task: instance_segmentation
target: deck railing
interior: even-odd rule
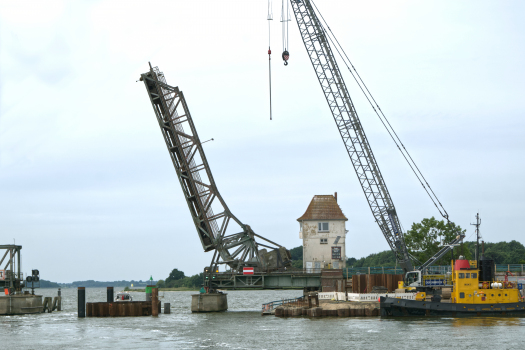
[[[344,277],[349,279],[352,275],[369,274],[403,274],[403,270],[399,267],[393,266],[378,266],[374,267],[348,267],[343,269],[343,273]],[[524,273],[525,264],[496,264],[495,268],[497,273],[503,273],[507,271],[514,273]],[[451,266],[447,265],[442,266],[431,266],[427,268],[427,274],[441,275],[446,273],[451,272]]]
[[[298,307],[303,307],[308,306],[308,302],[304,296],[299,297],[290,299],[283,299],[263,304],[262,305],[262,314],[271,312],[274,308],[279,306]]]

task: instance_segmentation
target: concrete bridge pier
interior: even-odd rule
[[[191,310],[193,313],[202,312],[215,312],[226,311],[228,307],[227,302],[227,294],[223,293],[202,293],[198,294],[193,294],[192,297]]]

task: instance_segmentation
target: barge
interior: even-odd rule
[[[398,299],[394,298],[380,297],[380,313],[382,317],[429,316],[456,317],[491,316],[525,316],[525,302],[486,304],[476,304],[470,303],[466,304],[460,303],[445,303],[439,302]]]
[[[501,282],[495,281],[494,260],[482,258],[479,262],[479,268],[471,268],[468,261],[461,258],[452,263],[452,277],[453,287],[450,299],[442,300],[439,294],[434,295],[429,299],[424,291],[419,291],[415,300],[403,300],[395,298],[379,297],[381,317],[433,316],[456,317],[497,316],[525,316],[525,303],[521,284],[507,281]]]

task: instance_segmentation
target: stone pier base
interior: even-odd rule
[[[203,293],[199,294],[192,294],[191,312],[218,312],[227,310],[228,306],[227,303],[227,294],[221,293],[211,293],[209,294]]]
[[[16,315],[25,314],[40,313],[43,311],[42,300],[42,296],[38,295],[24,295],[0,296],[0,315]]]

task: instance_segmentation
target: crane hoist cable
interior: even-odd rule
[[[283,49],[282,58],[286,67],[288,65],[289,55],[288,48],[289,50],[288,31],[288,22],[291,22],[289,8],[289,4],[288,0],[282,0],[281,16],[280,20],[282,24],[282,37]],[[286,10],[285,7],[285,1],[286,3]]]
[[[273,15],[272,6],[271,0],[268,0],[268,14],[267,18],[268,22],[269,40],[269,46],[268,50],[269,60],[269,90],[270,110],[270,120],[272,120],[272,109],[271,78],[271,44],[270,46],[271,38],[271,28],[270,24],[273,19]]]
[[[370,104],[375,113],[378,117],[399,150],[429,197],[438,210],[441,215],[449,222],[449,215],[435,193],[430,186],[428,182],[406,148],[383,112],[348,57],[348,56],[335,36],[330,27],[315,4],[314,1],[310,0],[312,4],[324,23],[321,27],[326,36],[333,45],[349,71]],[[325,30],[325,25],[328,31]]]

